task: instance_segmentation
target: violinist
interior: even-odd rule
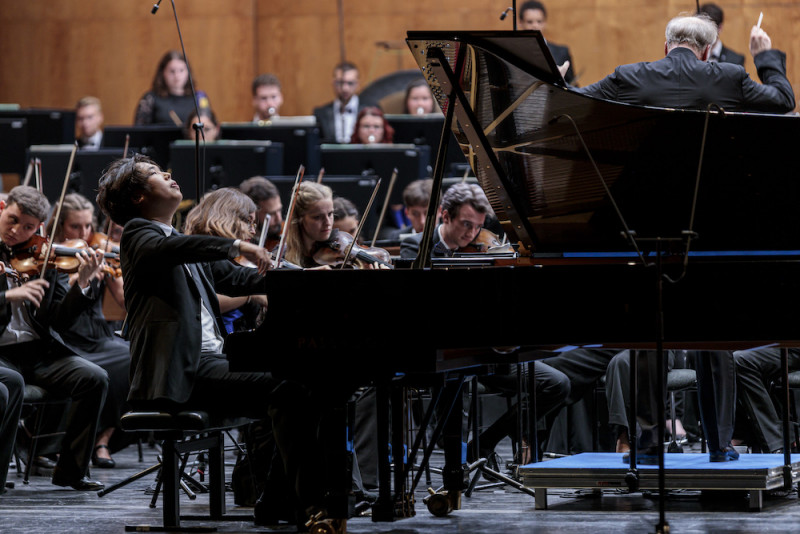
[[[122,278],[110,274],[106,271],[100,271],[90,280],[92,304],[76,317],[74,325],[59,332],[64,340],[83,351],[86,359],[102,367],[109,375],[109,390],[100,416],[100,431],[95,442],[92,462],[95,467],[112,468],[116,465],[110,454],[114,450],[119,450],[128,443],[120,431],[110,448],[110,442],[121,417],[128,409],[126,402],[128,391],[128,378],[130,358],[128,342],[115,335],[103,313],[104,287],[111,287],[110,295],[124,308],[123,285]],[[50,232],[54,243],[91,242],[94,231],[94,208],[88,199],[76,193],[66,194],[62,203],[60,223]],[[70,276],[70,284],[74,284],[77,278],[77,274]]]
[[[97,430],[99,416],[108,388],[108,376],[102,368],[80,356],[81,351],[64,340],[59,333],[73,325],[75,319],[91,302],[91,279],[102,266],[102,254],[82,251],[78,280],[70,288],[67,283],[67,275],[48,269],[46,279],[38,278],[27,281],[17,281],[7,272],[0,275],[0,366],[17,372],[23,376],[26,383],[37,385],[57,396],[71,397],[72,403],[68,413],[58,461],[53,471],[52,483],[58,486],[94,491],[104,488],[104,484],[88,479],[88,469]],[[49,204],[44,195],[32,187],[18,186],[11,190],[7,200],[0,203],[0,260],[5,266],[9,265],[15,252],[34,236],[36,230],[48,216]]]
[[[297,187],[295,198],[294,213],[287,230],[285,259],[295,265],[310,269],[330,269],[332,265],[338,264],[343,260],[346,250],[353,241],[352,236],[344,232],[334,229],[334,207],[332,191],[328,186],[312,182],[301,182]],[[384,257],[367,255],[366,261],[357,261],[357,268],[386,268],[387,253]],[[356,245],[352,249],[358,253],[361,248]],[[346,264],[350,265],[352,261],[348,260]]]
[[[335,197],[333,200],[334,214],[334,221],[333,226],[334,228],[354,236],[356,232],[359,222],[359,215],[358,210],[353,202],[343,197]]]
[[[432,254],[436,256],[451,256],[459,249],[470,245],[479,234],[485,223],[488,215],[494,214],[483,190],[477,184],[461,183],[453,184],[443,195],[440,207],[442,223],[434,229]],[[416,257],[423,234],[418,233],[408,237],[401,242],[400,257],[412,259]]]
[[[212,416],[245,416],[271,424],[288,480],[294,484],[284,492],[294,501],[288,511],[296,512],[298,521],[307,519],[306,510],[321,507],[323,496],[315,480],[325,467],[317,464],[323,460],[314,451],[317,441],[315,425],[306,423],[307,392],[288,381],[279,381],[263,373],[230,373],[223,348],[226,329],[221,320],[217,293],[238,296],[264,293],[264,276],[271,265],[269,253],[253,243],[227,237],[179,234],[171,224],[183,197],[178,184],[151,159],[138,154],[112,163],[100,180],[98,200],[101,209],[124,228],[120,244],[131,349],[131,382],[128,400],[134,409],[176,412],[188,409],[208,411]],[[270,449],[256,446],[251,457],[255,471],[265,478],[271,459],[260,453]],[[257,524],[266,524],[272,517],[269,497],[256,504],[255,517]],[[252,268],[235,265],[231,260],[241,255],[257,266]],[[277,358],[281,356],[267,353],[264,357]]]
[[[256,227],[256,205],[247,195],[234,188],[220,188],[205,195],[197,205],[186,216],[184,231],[185,235],[210,235],[250,241],[255,237]],[[255,328],[261,311],[267,307],[266,295],[252,295],[233,297],[217,294],[220,306],[227,333]]]
[[[266,216],[270,215],[267,237],[267,241],[276,243],[279,241],[283,224],[283,217],[282,212],[283,208],[279,192],[276,186],[269,180],[261,176],[254,176],[245,180],[240,184],[239,189],[251,199],[255,203],[257,208],[256,215],[257,224],[256,233],[257,236],[261,234],[261,229]]]

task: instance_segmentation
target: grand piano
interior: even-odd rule
[[[565,85],[539,31],[511,32],[408,32],[407,43],[446,117],[445,127],[452,131],[518,255],[491,262],[431,264],[425,249],[411,270],[318,272],[276,271],[266,276],[270,303],[265,322],[257,331],[230,336],[225,347],[233,369],[266,370],[304,379],[336,389],[336,384],[389,383],[398,376],[451,376],[505,359],[489,348],[519,345],[521,355],[530,349],[588,345],[630,348],[749,348],[772,344],[797,345],[800,338],[800,185],[793,156],[800,129],[800,118],[789,116],[650,108],[614,103],[577,94]],[[455,494],[465,487],[459,451],[448,453],[444,482]],[[438,152],[432,206],[437,205],[447,143]]]

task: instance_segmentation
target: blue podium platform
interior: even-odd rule
[[[711,463],[707,454],[695,453],[665,454],[665,489],[748,490],[750,494],[750,510],[761,510],[763,502],[763,492],[782,487],[784,467],[782,454],[742,454],[737,462]],[[518,473],[524,486],[535,489],[536,509],[547,509],[547,488],[584,488],[597,489],[628,488],[626,477],[630,470],[628,464],[623,462],[621,453],[583,453],[575,455],[519,466]],[[639,490],[658,490],[658,466],[638,465]],[[793,485],[800,480],[800,454],[792,454],[791,459],[791,474]]]

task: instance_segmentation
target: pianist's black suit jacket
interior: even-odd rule
[[[186,402],[191,394],[199,363],[202,337],[200,319],[200,298],[197,288],[187,274],[184,263],[196,263],[206,279],[204,285],[210,299],[221,334],[225,335],[215,291],[233,296],[264,292],[263,277],[257,274],[256,270],[240,267],[227,260],[233,239],[209,236],[165,235],[161,227],[154,222],[143,219],[133,219],[126,224],[120,243],[121,266],[125,273],[124,290],[128,315],[127,322],[131,348],[131,382],[128,401],[170,400],[179,403]]]
[[[752,80],[743,67],[729,63],[699,61],[690,49],[679,47],[670,51],[668,55],[657,61],[632,64],[620,66],[613,73],[597,83],[575,90],[581,93],[604,99],[627,103],[642,105],[691,109],[705,109],[708,104],[713,102],[727,111],[749,111],[775,113],[787,113],[796,107],[793,90],[786,76],[785,54],[777,50],[768,50],[757,55],[754,60],[762,85]]]

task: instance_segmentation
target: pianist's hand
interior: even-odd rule
[[[266,271],[272,267],[272,261],[269,252],[264,248],[249,242],[242,241],[240,244],[240,254],[257,266],[258,272],[263,275]]]
[[[749,45],[750,51],[753,57],[762,52],[771,49],[771,40],[767,33],[762,29],[754,26],[751,30]]]
[[[249,296],[249,302],[253,303],[266,310],[268,306],[268,300],[267,295],[259,294],[255,294]]]

